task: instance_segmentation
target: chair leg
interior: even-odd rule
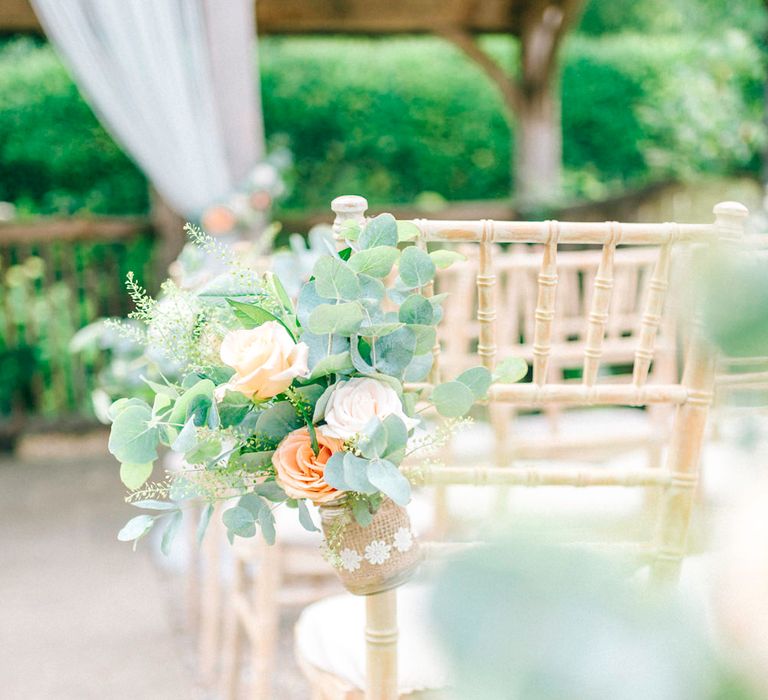
[[[365,700],[398,700],[397,655],[397,606],[396,589],[366,597],[366,677]]]
[[[656,552],[651,567],[651,580],[656,583],[674,583],[678,580],[682,559],[686,550],[688,532],[698,479],[700,454],[705,431],[708,409],[711,402],[714,373],[714,360],[710,351],[701,339],[697,337],[691,341],[683,384],[687,387],[689,396],[686,402],[678,407],[672,439],[667,460],[667,467],[672,476],[672,481],[663,494],[656,533]]]
[[[184,524],[186,529],[185,536],[187,552],[187,562],[184,585],[184,599],[188,628],[194,633],[198,631],[200,612],[200,547],[197,542],[197,517],[192,517],[199,514],[200,508],[195,505],[184,519]]]
[[[277,599],[281,578],[282,555],[279,544],[269,545],[261,539],[259,545],[258,568],[254,581],[253,599],[258,628],[257,638],[251,640],[251,665],[253,676],[249,696],[253,700],[269,700],[272,696],[272,680],[279,628],[280,610]]]
[[[245,596],[245,563],[235,554],[232,586],[229,598],[229,605],[225,617],[222,644],[222,658],[221,697],[225,700],[237,700],[241,673],[242,648],[244,635],[236,602],[238,598]]]
[[[218,505],[213,513],[203,550],[203,572],[200,590],[201,611],[200,618],[198,647],[201,681],[208,687],[214,683],[219,648],[221,617],[221,539],[222,535],[220,523],[221,510]]]

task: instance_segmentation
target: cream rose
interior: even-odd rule
[[[226,386],[231,390],[236,391],[257,399],[268,399],[287,389],[294,378],[307,375],[308,346],[303,343],[296,343],[282,325],[275,320],[252,329],[230,331],[223,339],[220,350],[221,361],[236,371]]]
[[[342,449],[342,441],[325,435],[320,427],[316,431],[318,450],[317,454],[313,451],[309,430],[305,427],[289,433],[280,443],[272,458],[273,464],[276,470],[276,479],[278,483],[290,497],[300,499],[307,498],[317,504],[328,503],[340,497],[340,492],[327,484],[324,480],[325,465],[332,455]]]
[[[376,417],[382,420],[390,415],[394,415],[401,419],[409,431],[419,422],[406,415],[399,397],[395,390],[386,384],[371,378],[353,378],[339,383],[331,394],[326,407],[324,432],[327,436],[343,439],[347,439],[362,431],[371,418]]]

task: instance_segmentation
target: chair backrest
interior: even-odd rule
[[[516,244],[506,249],[499,247],[493,251],[495,305],[499,311],[496,322],[498,355],[513,354],[532,362],[540,265],[544,250],[544,246]],[[559,251],[556,259],[557,297],[552,323],[549,371],[555,381],[563,381],[565,371],[577,375],[581,369],[587,317],[591,306],[595,277],[601,261],[601,250],[592,246],[588,249]],[[652,247],[638,247],[633,249],[618,248],[614,256],[614,287],[611,313],[606,326],[602,360],[614,377],[621,377],[633,363],[644,300],[644,290],[653,273],[659,251]],[[465,244],[458,249],[467,259],[437,274],[436,291],[449,293],[449,298],[444,302],[445,318],[440,327],[441,367],[449,373],[457,373],[473,364],[478,337],[476,277],[479,263],[477,246]],[[674,363],[659,363],[660,356],[666,360],[673,351],[674,341],[671,324],[660,324],[650,380],[674,381]]]
[[[651,556],[651,580],[658,582],[675,582],[685,550],[707,414],[713,395],[715,357],[696,324],[696,309],[690,309],[686,356],[682,378],[665,378],[664,382],[649,383],[673,270],[673,253],[679,248],[728,242],[740,246],[747,209],[734,201],[716,205],[714,224],[646,224],[546,222],[444,221],[417,219],[412,222],[419,230],[418,244],[424,248],[431,244],[471,244],[477,247],[477,262],[473,272],[476,289],[477,356],[482,364],[493,371],[504,337],[498,311],[510,312],[498,293],[499,275],[496,264],[500,244],[541,246],[539,255],[532,254],[536,276],[536,295],[528,298],[529,311],[521,318],[532,318],[532,328],[525,329],[532,361],[532,381],[516,384],[493,384],[487,400],[520,406],[575,405],[675,406],[676,416],[664,468],[627,470],[589,469],[534,470],[525,468],[471,467],[426,467],[410,474],[429,484],[620,486],[657,486],[663,488]],[[561,245],[599,246],[599,261],[585,296],[590,300],[581,332],[580,382],[566,383],[560,376],[551,381],[558,302],[558,260]],[[611,320],[612,300],[621,290],[617,282],[619,248],[654,256],[651,273],[643,278],[642,310],[629,334],[633,341],[631,374],[621,383],[600,381],[600,367],[605,362],[611,329],[622,329],[622,323]],[[366,698],[395,699],[397,684],[393,680],[396,643],[395,594],[390,592],[369,598],[367,609],[368,683]],[[336,216],[335,230],[340,234],[346,220],[364,221],[367,202],[361,197],[339,197],[331,204]],[[439,342],[434,348],[435,362],[429,380],[409,388],[428,393],[441,374]],[[686,278],[677,279],[675,289],[685,288]],[[623,309],[621,298],[612,311]]]

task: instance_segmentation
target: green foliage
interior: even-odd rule
[[[146,179],[101,127],[51,48],[45,45],[39,46],[26,38],[0,44],[0,196],[0,200],[14,201],[23,212],[48,213],[70,213],[82,210],[98,213],[139,213],[146,210],[148,204]]]
[[[268,134],[286,133],[295,160],[295,188],[283,205],[285,209],[324,208],[340,192],[364,192],[373,203],[413,201],[427,191],[449,199],[478,199],[508,196],[513,145],[501,98],[481,71],[448,43],[432,38],[367,39],[353,38],[268,38],[260,41],[265,120]],[[736,4],[679,0],[674,3],[594,0],[585,12],[582,33],[569,39],[564,51],[562,86],[564,148],[568,193],[597,198],[622,186],[697,171],[725,173],[757,169],[762,60],[756,43],[767,14],[756,0]],[[147,205],[145,180],[98,124],[49,47],[13,39],[0,47],[0,198],[15,201],[23,212],[89,211],[119,213],[144,211]],[[511,71],[517,62],[515,41],[494,36],[483,43]],[[725,124],[724,141],[716,136]],[[700,153],[694,145],[705,142]]]
[[[404,284],[410,288],[418,288],[427,284],[433,280],[436,272],[436,267],[434,262],[426,252],[414,246],[409,246],[402,252],[399,269],[400,278]]]
[[[465,384],[459,381],[454,380],[436,386],[432,394],[431,399],[440,415],[450,418],[460,417],[466,414],[470,409],[475,401],[475,397],[471,389]]]

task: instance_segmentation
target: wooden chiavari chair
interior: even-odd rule
[[[669,584],[676,582],[686,549],[707,415],[713,394],[715,357],[694,319],[689,325],[682,380],[655,384],[648,383],[659,329],[663,326],[667,292],[673,268],[672,260],[675,250],[726,242],[738,247],[741,242],[746,208],[735,202],[717,204],[714,225],[539,222],[452,221],[413,220],[420,233],[419,245],[472,243],[479,249],[476,277],[478,336],[476,353],[483,365],[493,370],[499,346],[495,287],[498,282],[493,260],[499,243],[536,244],[544,247],[537,279],[532,348],[532,381],[518,384],[496,384],[490,389],[487,402],[539,407],[550,405],[613,406],[674,406],[675,416],[663,469],[536,468],[483,466],[424,467],[410,470],[409,476],[428,486],[466,485],[501,486],[655,487],[661,491],[653,542],[638,549],[648,555],[651,582]],[[367,597],[365,606],[365,654],[365,680],[363,689],[313,660],[301,638],[311,633],[327,653],[343,653],[344,645],[335,641],[336,626],[308,607],[297,625],[297,648],[316,700],[393,700],[401,696],[398,680],[397,589]],[[557,312],[558,254],[560,245],[601,245],[600,260],[592,281],[591,301],[586,323],[581,379],[577,384],[550,380],[554,321]],[[646,286],[643,307],[637,331],[632,376],[620,384],[598,381],[611,314],[617,247],[653,246],[658,254]],[[334,200],[337,232],[347,220],[363,221],[367,203],[360,197],[345,197]],[[436,362],[428,382],[410,388],[427,394],[439,376],[439,345],[434,349]],[[359,603],[349,596],[349,611]]]
[[[668,406],[655,406],[645,410],[622,408],[592,410],[551,403],[541,407],[547,421],[539,420],[529,412],[516,421],[518,411],[509,404],[494,403],[488,408],[494,443],[493,458],[496,466],[509,466],[519,459],[566,459],[578,452],[583,461],[599,461],[639,452],[650,467],[661,464],[661,449],[668,436],[671,414]],[[501,310],[496,321],[498,356],[522,356],[529,364],[533,361],[540,265],[544,251],[541,245],[515,244],[494,250],[495,306]],[[579,381],[594,277],[601,261],[601,249],[558,250],[556,265],[557,302],[552,320],[549,372],[554,381]],[[644,299],[643,291],[653,273],[659,251],[651,247],[617,248],[614,257],[614,292],[602,350],[601,381],[619,382],[628,380],[632,372]],[[445,318],[440,328],[441,349],[440,366],[446,373],[453,377],[477,361],[473,354],[478,342],[479,323],[475,317],[476,301],[477,247],[465,243],[460,249],[467,259],[438,274],[436,290],[450,294],[445,304]],[[649,383],[668,383],[676,381],[677,369],[673,326],[669,315],[659,329],[648,379]],[[448,529],[453,516],[443,489],[436,489],[437,531]],[[496,496],[498,513],[508,508],[508,490],[500,488]],[[448,447],[442,457],[446,463],[455,464],[462,456]],[[653,493],[648,493],[647,504],[653,506]]]

